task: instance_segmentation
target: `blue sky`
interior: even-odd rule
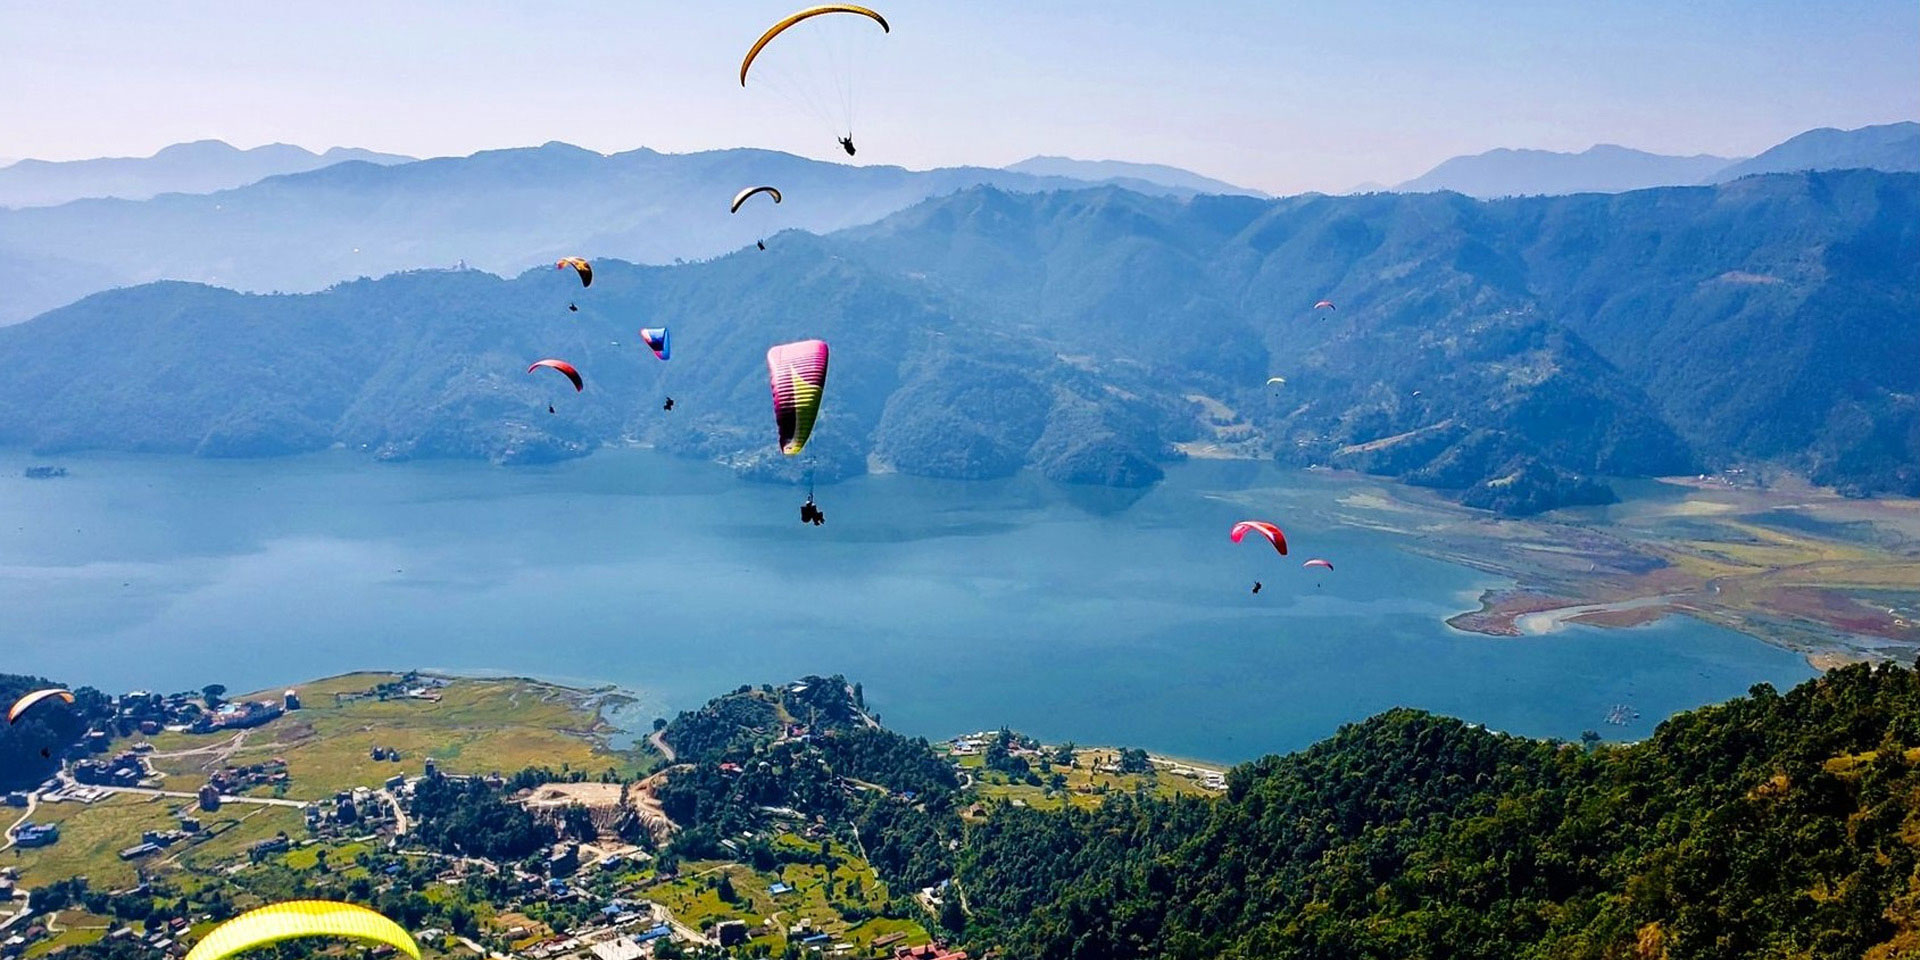
[[[1610,0],[1509,2],[1138,2],[1134,0],[876,0],[895,30],[867,52],[859,92],[860,161],[922,167],[962,163],[1000,165],[1039,153],[1171,163],[1277,193],[1406,180],[1448,156],[1502,146],[1576,150],[1603,141],[1671,153],[1749,154],[1812,126],[1848,127],[1920,117],[1920,12],[1911,0],[1839,0],[1829,3]],[[764,146],[825,158],[840,156],[821,125],[765,91],[741,91],[733,72],[752,37],[799,0],[534,2],[99,2],[72,5],[0,0],[0,158],[143,155],[174,141],[216,137],[245,147],[279,140],[316,148],[342,144],[428,156],[563,140],[602,151]]]

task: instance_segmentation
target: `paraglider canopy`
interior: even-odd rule
[[[414,960],[420,960],[420,951],[413,939],[402,927],[377,912],[352,904],[313,900],[278,902],[242,914],[213,929],[188,953],[187,960],[219,960],[285,940],[312,937],[340,937],[389,946]]]
[[[663,361],[670,359],[670,338],[668,328],[640,328],[639,334],[648,347],[653,351],[657,358]]]
[[[1240,543],[1248,532],[1252,532],[1268,541],[1280,555],[1287,555],[1288,549],[1283,532],[1275,525],[1267,522],[1250,520],[1239,522],[1233,525],[1230,534],[1231,542]]]
[[[1314,305],[1313,309],[1322,309],[1337,310],[1335,304],[1330,300],[1323,299],[1318,301]]]
[[[790,456],[801,452],[809,438],[820,408],[826,380],[829,350],[824,340],[806,340],[774,346],[768,351],[767,358],[779,442],[783,453]]]
[[[71,705],[76,701],[72,693],[65,689],[51,688],[31,692],[20,698],[12,705],[7,714],[7,719],[10,724],[14,723],[30,709],[37,704],[51,698],[58,698]]]
[[[1287,383],[1284,377],[1270,377],[1265,383],[1269,386],[1280,385],[1284,386]]]
[[[1323,568],[1330,571],[1333,570],[1333,566],[1329,561],[1319,558],[1315,558],[1305,561],[1302,565],[1303,569],[1316,567]]]
[[[577,369],[571,364],[563,360],[550,358],[537,361],[529,366],[526,372],[531,373],[543,366],[557,370],[568,378],[576,388],[576,392],[583,390],[583,380]]]
[[[737,213],[745,202],[754,195],[764,193],[770,195],[774,203],[779,204],[783,199],[779,190],[772,186],[763,185],[744,189],[735,195],[730,206],[730,212]]]
[[[890,26],[880,14],[866,7],[848,4],[827,4],[805,8],[776,22],[753,44],[743,59],[739,73],[740,84],[745,87],[749,71],[762,51],[778,36],[803,21],[823,15],[841,13],[865,16],[878,23],[883,31],[890,33]]]
[[[592,267],[587,260],[576,257],[566,257],[556,261],[556,269],[563,269],[572,268],[577,272],[583,287],[590,287],[593,276]]]

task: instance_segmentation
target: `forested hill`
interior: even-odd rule
[[[514,461],[580,455],[603,443],[638,439],[756,473],[792,468],[772,452],[763,359],[767,344],[816,335],[834,344],[832,373],[814,451],[824,479],[882,467],[920,475],[979,478],[1032,468],[1061,481],[1131,485],[1152,482],[1179,448],[1355,468],[1456,491],[1468,503],[1513,513],[1609,498],[1605,475],[1661,475],[1755,459],[1778,460],[1852,492],[1920,490],[1920,175],[1846,171],[1754,177],[1723,186],[1479,202],[1455,194],[1165,199],[1112,188],[1033,194],[978,188],[926,202],[873,225],[820,238],[792,232],[716,260],[661,268],[602,261],[592,289],[544,267],[508,281],[476,271],[419,271],[298,296],[255,296],[172,282],[109,292],[0,333],[0,443],[247,456],[350,446],[389,457],[453,456]],[[543,355],[575,361],[589,385],[579,397],[523,370]],[[662,366],[636,342],[637,326],[671,326],[675,359]]]
[[[1167,960],[1295,960],[1299,958],[1658,958],[1672,960],[1808,957],[1888,959],[1920,955],[1920,677],[1905,668],[1855,666],[1781,694],[1761,685],[1744,699],[1674,717],[1642,744],[1592,748],[1504,736],[1414,711],[1397,710],[1351,727],[1303,753],[1261,760],[1234,770],[1224,800],[1118,798],[1093,811],[1050,813],[1007,807],[969,831],[958,874],[972,909],[968,941],[1029,960],[1160,958]]]

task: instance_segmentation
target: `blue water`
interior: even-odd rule
[[[1187,463],[1145,494],[1059,486],[1029,476],[994,482],[948,482],[883,474],[821,489],[826,527],[800,525],[795,490],[738,481],[721,468],[628,449],[551,467],[500,468],[472,463],[377,464],[347,453],[265,461],[67,456],[68,479],[23,480],[24,454],[0,452],[0,668],[110,689],[264,688],[360,668],[496,671],[623,687],[640,695],[642,717],[687,708],[738,685],[836,671],[863,682],[869,702],[893,728],[936,737],[1006,724],[1050,740],[1129,744],[1201,759],[1235,760],[1300,747],[1395,704],[1421,707],[1512,732],[1573,738],[1586,728],[1635,739],[1669,713],[1737,695],[1759,680],[1786,687],[1812,674],[1797,656],[1685,617],[1625,631],[1575,626],[1550,636],[1503,640],[1456,632],[1442,623],[1498,579],[1409,552],[1404,537],[1342,522],[1353,481],[1247,463]],[[1286,527],[1295,556],[1225,539],[1231,522],[1254,515]],[[1645,719],[1622,729],[1601,722],[1613,703],[1636,706]],[[1297,565],[1309,555],[1331,558],[1339,570],[1319,577]]]

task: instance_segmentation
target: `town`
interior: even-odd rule
[[[898,835],[942,834],[1002,807],[1091,805],[1115,791],[1210,792],[1225,788],[1223,772],[1125,750],[1043,744],[1007,730],[985,731],[933,745],[887,732],[863,710],[858,685],[815,676],[784,686],[745,687],[670,722],[663,717],[631,751],[612,751],[591,697],[530,681],[478,681],[411,674],[341,678],[275,694],[226,700],[224,690],[103,697],[44,782],[5,794],[20,815],[7,830],[0,957],[40,957],[78,949],[119,958],[179,956],[216,921],[276,890],[296,889],[369,904],[406,924],[429,953],[503,960],[630,960],[698,956],[960,959],[968,955],[947,938],[965,924],[965,898],[942,863],[958,840],[937,839],[939,859],[899,849]],[[581,731],[560,754],[581,762],[492,764],[482,746],[560,717]],[[454,711],[484,712],[512,703],[484,733]]]

